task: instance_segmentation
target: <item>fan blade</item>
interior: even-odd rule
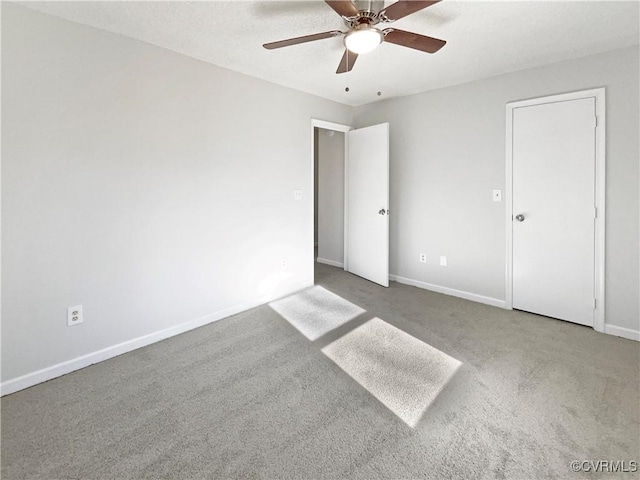
[[[309,42],[322,39],[343,35],[343,32],[335,30],[331,31],[293,38],[275,42],[264,44],[263,47],[270,50],[303,43]]]
[[[402,18],[437,3],[442,0],[421,1],[413,0],[400,0],[380,12],[378,15],[386,21],[394,21]]]
[[[383,31],[384,35],[384,41],[398,45],[414,49],[428,53],[434,53],[441,49],[446,43],[446,41],[401,30],[393,29],[390,28]]]
[[[345,48],[345,51],[338,67],[336,71],[337,74],[343,73],[351,71],[358,56],[359,55],[352,52]]]
[[[346,17],[353,17],[358,15],[358,9],[354,6],[352,2],[348,0],[325,0],[325,4],[326,3],[337,13],[341,16]]]

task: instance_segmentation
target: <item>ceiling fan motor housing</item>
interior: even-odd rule
[[[379,22],[378,13],[384,8],[384,0],[353,0],[353,4],[359,12],[357,17],[344,18],[349,28],[355,26],[361,23],[365,23],[373,25]]]
[[[359,12],[372,13],[376,15],[381,11],[384,6],[384,0],[355,0],[352,2]]]

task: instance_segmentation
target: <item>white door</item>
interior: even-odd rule
[[[515,108],[513,115],[513,308],[591,326],[594,320],[595,228],[595,187],[596,109],[594,97]]]
[[[348,149],[347,174],[346,257],[345,270],[386,287],[389,280],[389,129],[388,122],[370,127],[349,131],[347,135]]]

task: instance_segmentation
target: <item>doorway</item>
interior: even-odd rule
[[[600,332],[604,330],[604,132],[604,88],[511,103],[507,105],[507,170],[506,207],[507,241],[506,306],[593,327]]]
[[[347,271],[387,288],[389,280],[389,124],[372,125],[354,130],[350,126],[312,119],[312,156],[314,239],[314,273],[316,262],[343,268]]]
[[[314,261],[320,263],[337,267],[344,268],[344,234],[345,220],[344,216],[345,194],[345,132],[319,127],[314,127]]]

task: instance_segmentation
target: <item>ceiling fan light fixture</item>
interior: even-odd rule
[[[345,37],[344,42],[347,49],[352,52],[359,55],[372,51],[382,43],[384,36],[380,30],[372,27],[366,26],[367,27],[357,28],[348,33]]]

